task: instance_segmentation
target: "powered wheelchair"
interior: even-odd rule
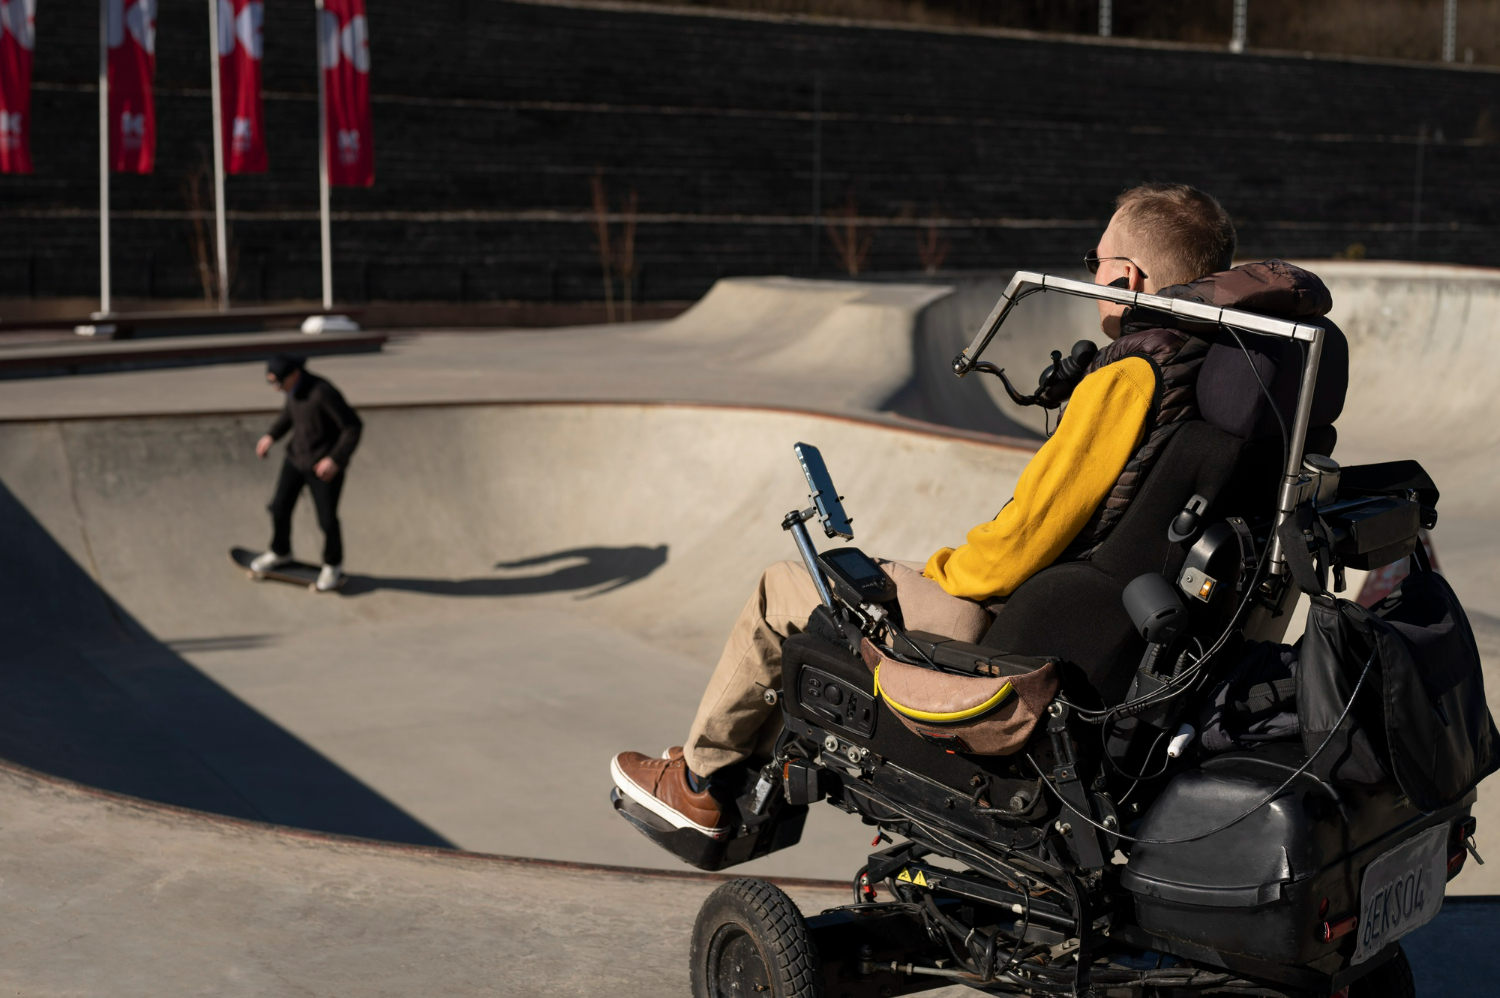
[[[1359,746],[1349,731],[1362,720],[1378,753],[1396,751],[1379,731],[1377,657],[1333,681],[1345,699],[1312,741],[1302,704],[1302,736],[1249,738],[1210,753],[1195,728],[1250,646],[1277,648],[1302,589],[1332,607],[1344,568],[1371,569],[1421,554],[1419,528],[1436,524],[1437,489],[1414,461],[1341,469],[1331,458],[1333,428],[1315,426],[1313,398],[1335,329],[1024,272],[1018,273],[954,370],[1000,372],[979,357],[1018,301],[1041,290],[1111,300],[1219,338],[1211,349],[1245,351],[1245,336],[1283,350],[1297,404],[1275,436],[1245,440],[1208,418],[1185,422],[1171,438],[1124,515],[1090,558],[1044,568],[1010,595],[979,645],[904,630],[891,583],[857,547],[817,552],[806,526],[816,518],[829,538],[853,539],[846,515],[816,447],[797,445],[812,502],[783,520],[823,598],[807,629],[784,644],[782,688],[768,692],[785,721],[773,755],[738,768],[733,834],[720,840],[669,826],[615,791],[615,810],[653,840],[700,869],[719,870],[797,843],[809,806],[824,800],[876,828],[875,850],[852,878],[850,904],[806,919],[776,886],[749,877],[725,883],[705,902],[694,931],[691,974],[696,997],[881,998],[954,984],[1002,994],[1156,996],[1214,994],[1406,998],[1415,992],[1399,938],[1435,915],[1445,884],[1474,852],[1473,785],[1495,765],[1486,755],[1472,779],[1440,801],[1418,800],[1388,771],[1356,781],[1340,778]],[[1045,371],[1037,396],[1066,397],[1056,383],[1079,372],[1079,350]],[[1482,756],[1493,732],[1480,687],[1473,713]],[[1312,696],[1302,673],[1262,690]],[[1273,384],[1246,397],[1274,408]]]

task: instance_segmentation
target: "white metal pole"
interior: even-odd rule
[[[224,174],[224,160],[219,58],[220,52],[219,0],[208,0],[210,36],[211,93],[214,161],[216,245],[219,310],[226,310],[229,306],[228,268]]]
[[[1244,53],[1247,43],[1248,0],[1234,0],[1233,10],[1232,33],[1229,48],[1232,53]]]
[[[322,304],[325,311],[333,308],[333,288],[331,258],[330,191],[329,164],[329,137],[327,133],[326,94],[324,58],[326,46],[338,44],[336,39],[325,40],[322,35],[324,26],[322,14],[324,9],[323,0],[314,0],[317,13],[318,61],[318,114],[319,148],[320,221],[322,276]]]
[[[1099,0],[1098,31],[1100,37],[1112,37],[1112,0]]]
[[[111,299],[109,177],[110,162],[109,145],[108,43],[109,39],[108,8],[110,0],[100,0],[100,40],[98,72],[99,156],[100,268],[100,313],[109,314],[112,306]]]
[[[1454,62],[1456,57],[1456,40],[1457,0],[1445,0],[1442,51],[1442,61],[1450,63]]]

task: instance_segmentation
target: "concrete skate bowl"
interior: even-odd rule
[[[766,563],[796,555],[778,521],[807,495],[791,446],[800,439],[820,445],[855,518],[860,543],[890,557],[920,559],[995,513],[1029,454],[1024,449],[783,410],[653,405],[514,405],[366,408],[366,437],[350,473],[343,515],[351,581],[341,596],[317,596],[286,583],[251,583],[225,556],[231,544],[263,544],[273,467],[251,453],[266,416],[234,414],[0,423],[0,521],[8,564],[0,580],[0,611],[11,648],[0,671],[0,756],[60,777],[161,802],[307,829],[532,857],[661,866],[676,863],[608,812],[607,759],[622,747],[656,751],[684,733],[728,626]],[[804,846],[755,865],[785,874],[843,877],[869,840],[863,826],[826,808],[812,823]],[[315,562],[319,537],[309,509],[298,508],[296,552]]]
[[[821,445],[849,501],[860,545],[899,558],[921,558],[995,513],[1028,456],[1027,445],[897,427],[901,416],[991,432],[1037,432],[1036,411],[995,406],[996,384],[953,381],[946,366],[991,306],[1000,281],[897,288],[818,282],[811,305],[798,282],[754,281],[761,317],[739,315],[747,284],[719,317],[702,310],[667,325],[533,337],[531,349],[568,360],[580,336],[593,346],[634,336],[622,391],[656,393],[664,371],[755,370],[734,401],[801,404],[858,418],[745,406],[636,404],[377,405],[381,358],[327,363],[365,413],[368,427],[344,505],[350,568],[355,577],[343,597],[318,597],[279,583],[250,583],[227,563],[229,545],[258,546],[274,469],[249,456],[264,425],[261,396],[222,397],[232,413],[185,400],[198,391],[184,374],[119,375],[119,392],[62,405],[99,417],[16,418],[0,424],[0,756],[45,773],[149,800],[281,825],[278,832],[87,793],[1,765],[0,873],[8,899],[33,914],[12,924],[14,945],[0,979],[21,993],[375,993],[349,981],[406,982],[405,992],[683,992],[687,924],[710,883],[598,870],[568,870],[450,852],[339,842],[290,829],[495,853],[682,869],[609,813],[604,760],[621,747],[658,749],[684,730],[728,624],[763,565],[793,554],[777,523],[806,494],[789,447],[797,439]],[[1342,422],[1341,460],[1421,457],[1444,489],[1439,557],[1475,615],[1490,666],[1497,612],[1491,499],[1495,429],[1489,398],[1500,282],[1492,271],[1320,264],[1354,345],[1355,384]],[[830,808],[816,809],[799,847],[734,872],[844,878],[868,849],[867,829]],[[1493,938],[1488,906],[1454,904],[1414,947],[1424,988],[1487,976],[1473,957]],[[1033,298],[990,356],[1033,378],[1050,350],[1089,333],[1091,306],[1061,298]],[[796,292],[806,310],[778,332],[783,348],[775,362],[755,360],[753,337]],[[171,415],[112,410],[131,386],[155,386]],[[1494,892],[1493,866],[1468,865],[1454,893]],[[296,523],[298,554],[316,559],[316,528],[305,508]],[[820,363],[799,363],[798,330],[821,329]],[[798,894],[807,910],[842,902],[844,889]],[[1497,826],[1488,786],[1481,807],[1482,828]]]

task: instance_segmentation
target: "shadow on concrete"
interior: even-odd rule
[[[130,616],[57,542],[4,485],[0,486],[0,631],[6,643],[0,658],[0,756],[34,769],[104,789],[174,805],[308,829],[423,845],[450,846],[448,841],[192,666]],[[260,642],[256,635],[230,639],[231,645]]]
[[[509,562],[496,563],[497,570],[552,569],[533,574],[454,580],[351,575],[341,592],[346,597],[382,590],[394,590],[453,597],[500,597],[587,590],[577,598],[584,599],[608,593],[645,578],[667,562],[668,545],[647,546],[633,545],[620,547],[581,547]]]
[[[1430,923],[1416,930],[1401,942],[1412,967],[1418,995],[1434,997],[1487,994],[1500,976],[1500,952],[1494,944],[1500,936],[1500,897],[1479,895],[1444,897],[1439,915]]]

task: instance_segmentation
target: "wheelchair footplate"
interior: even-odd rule
[[[745,773],[746,792],[737,796],[736,802],[725,807],[725,817],[733,826],[729,835],[717,839],[690,828],[680,829],[626,797],[618,788],[611,788],[610,801],[616,811],[646,837],[690,865],[705,871],[716,871],[747,862],[799,843],[809,807],[785,804],[779,793],[774,794],[758,816],[748,805],[759,770],[751,769]]]

